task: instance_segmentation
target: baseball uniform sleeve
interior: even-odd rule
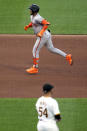
[[[53,109],[53,114],[55,115],[60,114],[60,112],[58,104],[56,100],[54,100]]]
[[[38,105],[39,105],[37,100],[35,107],[36,105],[36,110],[38,110]]]

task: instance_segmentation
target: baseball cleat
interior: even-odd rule
[[[66,59],[69,63],[71,66],[73,64],[72,57],[71,53],[70,55],[69,53],[66,57]]]
[[[26,69],[26,72],[30,74],[34,74],[38,73],[38,68],[32,67],[28,69]]]

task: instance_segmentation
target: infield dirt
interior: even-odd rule
[[[70,66],[65,59],[61,56],[50,53],[45,47],[42,48],[40,52],[39,73],[36,75],[30,75],[26,73],[25,69],[26,69],[32,66],[32,51],[35,40],[36,39],[34,35],[0,35],[0,97],[40,97],[41,94],[42,96],[42,85],[45,83],[50,83],[54,85],[55,87],[54,93],[54,97],[81,97],[87,97],[87,35],[56,35],[52,36],[54,46],[66,52],[66,53],[70,53],[72,54],[74,63],[73,66]]]

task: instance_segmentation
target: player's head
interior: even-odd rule
[[[51,92],[54,87],[55,86],[53,86],[50,84],[44,84],[43,86],[43,90],[44,94],[48,94],[50,92],[51,94]]]
[[[40,7],[38,5],[34,4],[33,4],[29,7],[30,11],[30,14],[33,15],[39,12]]]

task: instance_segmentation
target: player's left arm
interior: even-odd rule
[[[55,100],[53,105],[53,109],[54,117],[56,121],[60,121],[61,120],[60,109],[59,111],[59,106],[56,100]]]
[[[61,115],[59,114],[57,114],[53,117],[55,117],[55,120],[59,122],[61,119]]]
[[[37,34],[37,36],[42,37],[43,34],[50,24],[47,20],[43,19],[41,23],[43,26],[42,30]]]

